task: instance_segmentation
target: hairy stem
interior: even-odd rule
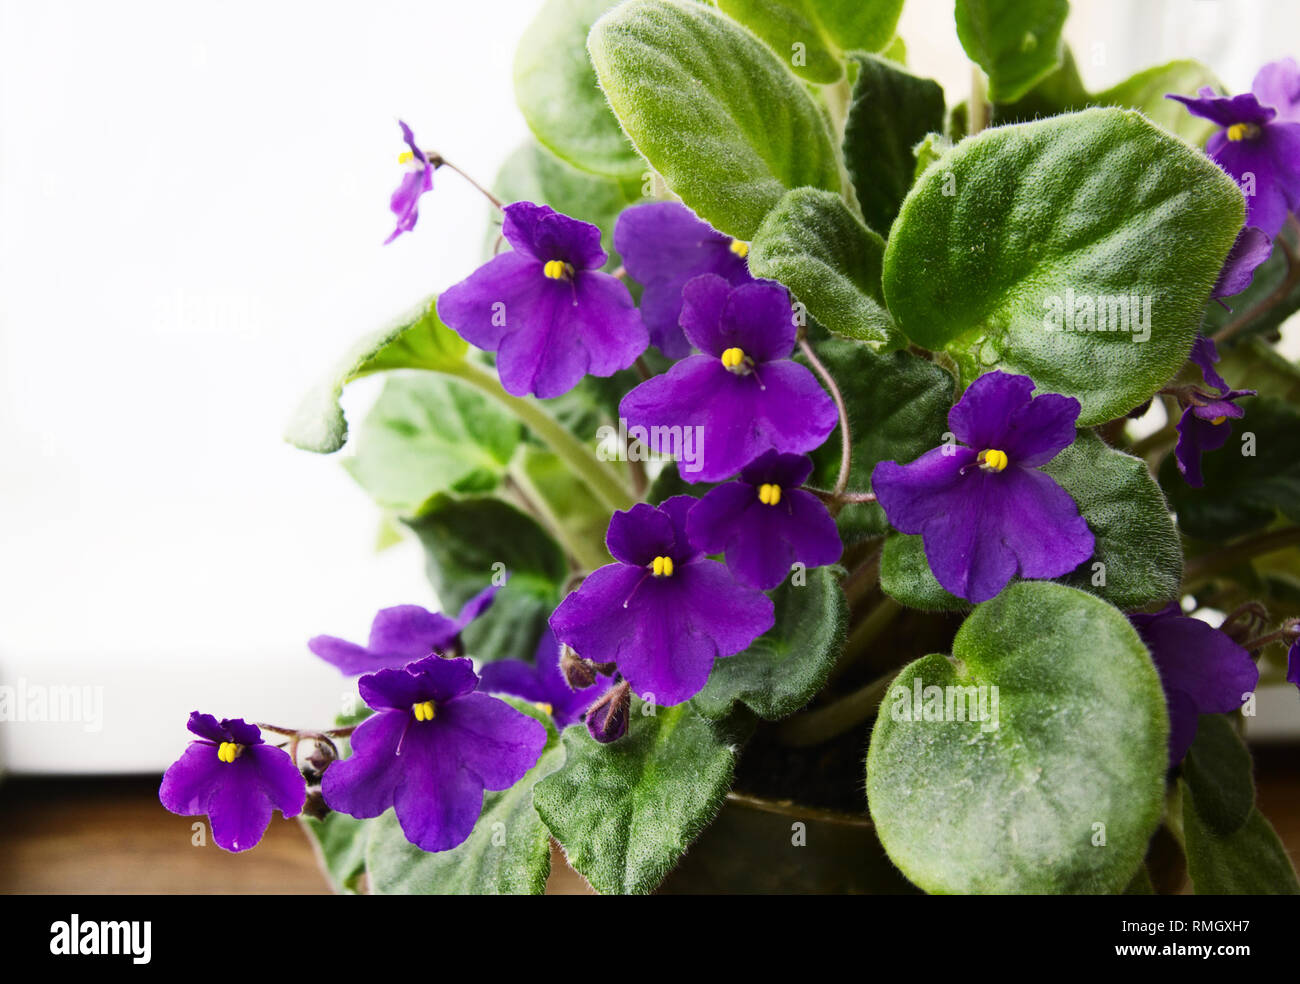
[[[839,473],[833,491],[834,496],[839,499],[847,488],[851,463],[851,434],[847,411],[841,392],[834,378],[819,359],[806,339],[801,337],[798,344],[813,369],[821,378],[830,392],[839,416],[841,435],[841,461]],[[838,512],[838,507],[833,505],[832,513]]]

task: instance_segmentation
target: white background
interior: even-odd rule
[[[411,123],[422,141],[486,182],[527,131],[513,104],[510,67],[517,38],[536,9],[535,0],[451,2],[0,2],[0,555],[0,683],[101,685],[106,703],[103,731],[91,734],[76,724],[0,724],[0,760],[16,771],[143,771],[163,768],[185,743],[184,718],[190,709],[308,726],[329,720],[347,686],[306,652],[305,639],[319,631],[362,638],[376,608],[406,601],[434,605],[413,544],[375,554],[376,511],[334,459],[299,452],[280,441],[281,427],[297,400],[353,340],[472,270],[488,209],[457,176],[443,171],[413,234],[381,247],[392,225],[386,199],[400,176],[398,116]],[[1239,92],[1262,61],[1285,54],[1298,35],[1295,3],[1077,2],[1069,33],[1087,84],[1100,89],[1145,66],[1180,56],[1202,58]],[[950,1],[909,0],[902,24],[914,71],[941,79],[953,103],[962,99],[970,76],[953,33]],[[375,381],[362,381],[345,399],[354,423],[375,392]]]

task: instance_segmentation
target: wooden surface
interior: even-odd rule
[[[12,779],[0,785],[0,893],[117,894],[326,894],[330,889],[318,870],[308,838],[297,822],[276,817],[259,847],[235,856],[212,845],[194,846],[192,825],[204,819],[171,815],[157,803],[157,778],[104,779]],[[1294,859],[1300,858],[1300,748],[1271,746],[1255,749],[1259,806],[1277,829]],[[567,868],[556,852],[547,891],[551,894],[577,894],[591,891],[584,881]]]

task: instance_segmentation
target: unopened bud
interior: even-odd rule
[[[611,688],[591,706],[586,715],[586,724],[590,734],[598,743],[611,743],[624,736],[627,730],[630,708],[630,684],[625,681]]]
[[[574,690],[582,690],[595,684],[598,673],[596,664],[577,655],[572,648],[567,645],[562,645],[560,651],[560,669],[569,687]]]

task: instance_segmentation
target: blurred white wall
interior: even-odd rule
[[[527,131],[513,104],[510,65],[518,35],[536,8],[535,0],[341,2],[0,0],[0,536],[0,683],[103,688],[103,724],[0,724],[0,761],[15,771],[123,771],[160,769],[183,747],[189,710],[308,726],[329,720],[346,688],[303,644],[318,631],[362,637],[376,608],[401,602],[434,603],[413,544],[374,554],[376,511],[337,463],[281,443],[281,427],[297,399],[354,339],[473,269],[488,211],[468,185],[444,172],[415,233],[382,248],[392,224],[386,200],[399,175],[397,117],[462,167],[486,180]],[[1178,56],[1200,56],[1237,89],[1248,85],[1257,62],[1289,52],[1300,6],[1289,2],[1077,2],[1070,32],[1086,82],[1100,88],[1139,68]],[[952,102],[964,98],[969,74],[952,29],[951,0],[909,0],[902,27],[915,71],[940,77]],[[355,423],[378,384],[372,379],[353,386],[345,402]]]

